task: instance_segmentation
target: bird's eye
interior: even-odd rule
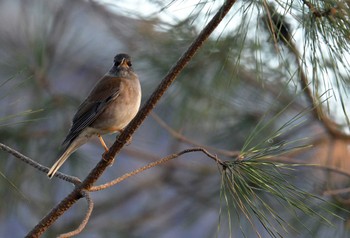
[[[127,64],[130,68],[132,65],[131,61],[127,61]]]

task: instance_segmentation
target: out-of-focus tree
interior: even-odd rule
[[[349,237],[348,203],[349,195],[349,98],[349,4],[345,1],[271,1],[237,1],[223,22],[186,67],[133,137],[132,143],[124,148],[113,166],[104,173],[101,183],[109,181],[125,173],[162,157],[190,147],[203,147],[226,162],[230,170],[220,170],[216,164],[199,154],[190,154],[146,171],[128,179],[114,187],[92,194],[95,206],[88,224],[82,233],[83,237],[278,237]],[[49,167],[61,152],[59,146],[67,132],[75,110],[94,84],[109,68],[114,55],[119,52],[127,52],[132,56],[135,71],[140,75],[144,103],[161,79],[187,48],[224,1],[199,1],[187,6],[185,1],[148,1],[158,12],[132,14],[116,3],[107,4],[96,1],[52,1],[36,0],[24,1],[2,0],[0,4],[0,142]],[[71,191],[72,186],[57,179],[48,180],[46,176],[4,152],[0,152],[0,171],[0,237],[19,237],[31,230],[48,211]],[[83,179],[104,153],[97,140],[93,140],[74,153],[60,171]],[[51,237],[74,229],[80,224],[87,205],[81,200],[45,233],[45,237]],[[334,206],[316,198],[312,193],[339,206]],[[105,136],[110,146],[114,141],[116,136]],[[177,15],[180,8],[185,8],[188,15]]]

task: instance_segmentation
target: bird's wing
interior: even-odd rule
[[[120,87],[121,79],[119,78],[111,77],[106,75],[101,79],[99,81],[94,88],[90,93],[86,100],[80,105],[73,119],[73,122],[70,130],[66,138],[62,144],[65,147],[69,146],[69,145],[81,132],[83,130],[92,124],[100,114],[104,111],[107,106],[117,98],[120,94]]]

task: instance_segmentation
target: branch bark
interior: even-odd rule
[[[226,15],[236,1],[237,0],[227,0],[218,11],[211,20],[200,33],[187,50],[170,70],[136,116],[120,135],[107,153],[103,155],[103,157],[96,166],[88,175],[83,182],[79,185],[51,211],[28,233],[26,237],[39,237],[63,214],[74,204],[81,198],[83,197],[83,192],[89,190],[103,173],[109,165],[113,162],[114,158],[131,137],[131,136],[140,126],[151,111],[152,111],[156,104],[183,69],[219,24]]]

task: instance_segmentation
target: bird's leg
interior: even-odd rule
[[[106,144],[103,139],[101,135],[98,134],[98,139],[99,137],[100,142],[104,148],[105,150],[105,151],[102,156],[105,161],[107,161],[105,157],[106,155],[109,151],[108,146],[107,148]],[[114,158],[110,161],[110,165],[108,166],[112,166],[114,162]]]
[[[105,150],[105,152],[108,152],[109,150],[107,146],[106,145],[106,144],[103,139],[101,135],[98,134],[98,138],[99,138],[101,144]]]

